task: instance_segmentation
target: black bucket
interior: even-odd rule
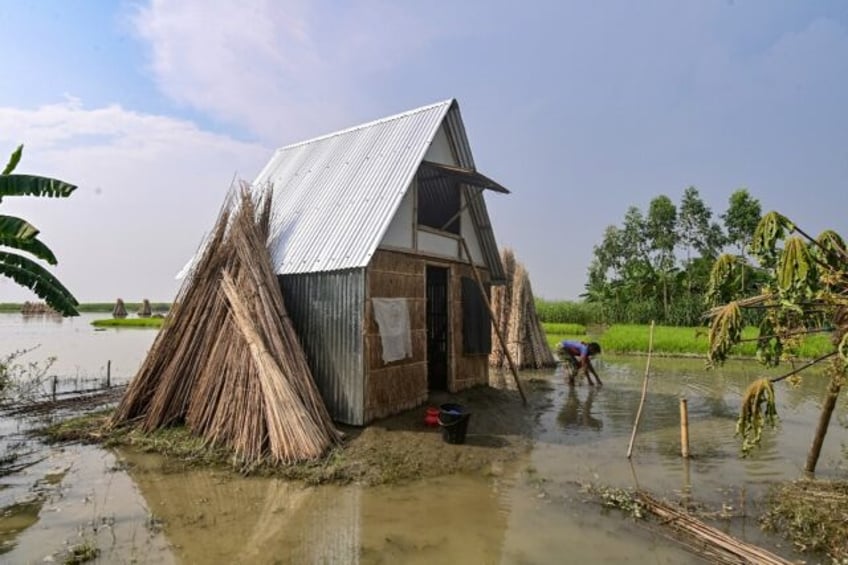
[[[456,404],[442,404],[440,407],[439,420],[439,424],[442,430],[444,441],[451,444],[461,444],[465,443],[468,424],[471,414],[462,405]]]

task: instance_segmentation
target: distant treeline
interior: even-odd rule
[[[83,303],[78,306],[77,310],[82,313],[97,313],[102,312],[111,313],[115,305],[114,301],[109,303]],[[0,313],[17,313],[21,311],[23,303],[0,303]],[[164,302],[151,303],[151,311],[163,313],[168,311],[172,303]],[[142,302],[125,302],[124,305],[128,312],[132,313],[137,311],[142,307]]]
[[[724,253],[734,254],[740,267],[723,301],[754,295],[765,281],[761,270],[755,268],[748,259],[753,235],[762,216],[760,203],[743,188],[730,194],[727,210],[716,218],[695,187],[688,187],[677,205],[666,194],[652,198],[646,210],[630,205],[619,225],[611,225],[606,228],[600,242],[595,245],[583,296],[587,302],[601,306],[600,315],[604,323],[629,324],[647,324],[651,322],[673,326],[704,326],[703,312],[710,306],[705,300],[710,288],[710,273],[717,258]],[[745,323],[755,325],[760,320],[746,315]]]

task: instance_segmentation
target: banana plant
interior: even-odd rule
[[[69,290],[52,274],[37,261],[42,261],[50,265],[57,265],[57,259],[51,250],[38,238],[39,230],[24,219],[13,216],[0,214],[0,275],[10,278],[23,287],[28,288],[55,310],[65,316],[76,316],[78,303]],[[23,145],[19,145],[0,174],[0,204],[5,197],[26,196],[65,198],[71,195],[77,187],[61,180],[41,176],[13,173],[22,157]]]

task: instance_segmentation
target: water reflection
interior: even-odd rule
[[[588,387],[583,401],[579,400],[578,388],[574,386],[569,386],[567,396],[559,413],[557,419],[562,429],[567,431],[571,429],[588,428],[599,432],[603,426],[603,421],[592,415],[592,406],[596,393],[596,387]]]
[[[8,505],[25,499],[35,481],[55,469],[69,469],[55,493],[37,512],[37,521],[18,535],[16,547],[3,557],[13,562],[40,561],[85,532],[96,539],[105,562],[264,563],[431,563],[436,562],[527,563],[648,561],[658,563],[691,562],[692,556],[648,535],[627,519],[618,519],[585,502],[575,483],[631,488],[637,473],[640,486],[669,499],[682,492],[714,509],[725,503],[755,505],[768,483],[800,477],[827,380],[813,373],[796,388],[784,382],[776,386],[780,429],[765,432],[762,446],[746,459],[739,458],[739,440],[734,437],[736,415],[743,391],[753,379],[782,371],[765,372],[756,363],[733,363],[707,373],[701,360],[653,359],[648,395],[632,461],[624,457],[641,391],[645,359],[607,356],[601,371],[605,387],[567,387],[561,373],[538,371],[524,377],[543,381],[549,403],[538,415],[532,452],[491,476],[452,476],[400,485],[366,489],[353,486],[304,487],[272,478],[247,478],[206,470],[170,469],[155,457],[121,452],[118,458],[129,463],[127,470],[111,453],[92,447],[57,447],[48,452],[50,457],[21,476],[3,478],[1,497]],[[113,359],[113,372],[129,377],[143,358],[156,332],[94,332],[86,318],[58,323],[0,316],[0,334],[9,350],[50,342],[41,355],[58,354],[66,373],[99,371],[107,359]],[[826,478],[846,475],[842,446],[847,405],[840,400],[819,464],[819,475]],[[679,398],[688,398],[692,459],[680,458]],[[760,529],[741,530],[734,522],[727,529],[757,543]],[[20,429],[20,423],[7,419],[0,422],[0,434],[9,437]],[[496,446],[497,435],[486,436],[486,445]]]
[[[247,478],[228,473],[199,470],[168,471],[159,457],[126,452],[121,455],[129,465],[129,473],[154,516],[164,524],[164,531],[179,560],[188,563],[341,563],[362,564],[385,563],[428,563],[447,558],[456,562],[495,563],[499,561],[506,527],[506,514],[500,506],[499,490],[505,485],[504,481],[474,477],[450,477],[391,487],[326,486],[312,487],[272,478]]]

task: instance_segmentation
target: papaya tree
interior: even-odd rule
[[[707,313],[710,323],[709,364],[723,363],[733,346],[742,341],[743,310],[755,308],[761,311],[757,339],[757,360],[766,365],[775,366],[792,358],[803,340],[815,333],[830,333],[832,347],[830,351],[781,376],[756,380],[745,393],[736,432],[742,437],[744,453],[758,444],[764,427],[775,423],[777,417],[773,384],[783,379],[795,377],[810,367],[826,362],[829,385],[805,468],[808,473],[813,473],[838,395],[844,383],[848,360],[848,250],[842,236],[829,230],[814,238],[778,212],[769,212],[758,223],[750,245],[751,254],[758,261],[764,281],[756,294],[728,301],[726,297],[736,294],[729,288],[737,276],[737,271],[745,266],[738,256],[726,254],[719,256],[712,269],[707,297],[714,307]]]
[[[37,261],[42,261],[50,265],[57,265],[57,259],[51,250],[38,238],[39,230],[24,219],[13,216],[0,214],[0,275],[10,278],[19,285],[30,290],[54,309],[65,316],[77,316],[77,301],[68,289],[52,274]],[[22,155],[23,148],[21,144],[12,154],[7,164],[0,175],[0,205],[4,198],[18,196],[55,197],[69,197],[77,187],[61,180],[40,176],[14,173]]]

